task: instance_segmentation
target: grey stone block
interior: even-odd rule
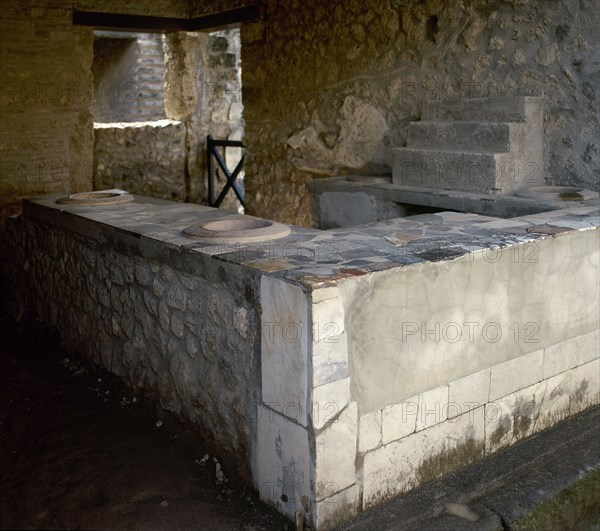
[[[517,135],[515,129],[523,126],[519,124],[491,122],[443,122],[422,121],[410,123],[408,127],[407,148],[429,148],[434,147],[443,149],[476,150],[498,152],[508,152],[511,147],[511,137]]]
[[[488,193],[495,192],[508,192],[511,188],[511,173],[508,167],[509,155],[489,152],[457,151],[430,149],[395,148],[394,152],[393,173],[393,183],[404,185]]]
[[[546,183],[543,158],[543,120],[541,99],[537,97],[500,97],[491,99],[470,99],[458,101],[427,102],[423,110],[423,121],[408,124],[407,148],[397,148],[393,150],[394,156],[392,172],[394,184],[485,193],[508,193]]]
[[[321,228],[325,229],[358,225],[372,222],[376,220],[375,207],[374,199],[366,194],[358,192],[346,193],[325,193],[320,196]]]

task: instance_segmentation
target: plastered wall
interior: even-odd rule
[[[242,28],[243,87],[248,150],[247,177],[248,201],[252,212],[265,217],[301,224],[313,223],[305,183],[307,178],[348,173],[384,173],[389,170],[392,146],[404,144],[407,123],[419,119],[423,100],[464,97],[544,93],[545,177],[549,184],[569,184],[598,189],[600,184],[598,164],[598,70],[593,58],[598,52],[597,32],[598,16],[594,1],[491,0],[471,2],[465,0],[305,1],[282,2],[267,0],[261,3],[261,21]]]

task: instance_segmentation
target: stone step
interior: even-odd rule
[[[502,122],[524,122],[538,117],[541,112],[542,98],[533,96],[500,96],[492,98],[470,98],[454,101],[446,100],[425,102],[421,118],[425,121],[463,121],[470,122],[479,121]]]
[[[520,171],[511,169],[511,160],[510,154],[478,151],[426,149],[418,148],[395,148],[392,171],[393,184],[439,189],[458,190],[483,193],[505,193],[515,188],[515,181],[520,175]]]
[[[422,121],[418,122],[411,122],[408,127],[407,136],[407,148],[423,148],[427,149],[436,148],[451,150],[462,150],[471,151],[476,150],[503,153],[511,150],[511,139],[515,139],[518,128],[522,128],[522,124],[490,122],[454,122],[432,121]]]

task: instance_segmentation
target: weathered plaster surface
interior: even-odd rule
[[[493,258],[485,253],[474,253],[455,260],[418,265],[392,275],[382,273],[339,285],[345,307],[352,390],[363,412],[367,412],[479,371],[492,365],[516,358],[515,367],[507,366],[504,373],[492,378],[491,399],[504,395],[501,388],[518,382],[510,376],[518,367],[529,366],[525,355],[561,341],[590,332],[600,326],[598,251],[597,233],[589,231],[572,238],[553,238],[535,242],[535,256],[516,255],[515,251],[499,250]],[[530,366],[542,368],[536,357],[531,357]]]

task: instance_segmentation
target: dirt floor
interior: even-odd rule
[[[277,530],[292,529],[292,524],[264,504],[225,467],[222,482],[216,479],[217,463],[205,444],[195,433],[173,419],[156,415],[154,406],[140,397],[135,397],[112,376],[67,356],[55,348],[51,342],[27,337],[18,330],[10,330],[5,322],[0,322],[0,528],[51,529],[129,529]]]

